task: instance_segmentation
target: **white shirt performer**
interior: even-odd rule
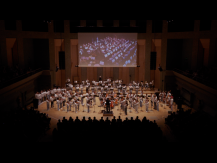
[[[60,111],[59,104],[60,106],[60,101],[58,99],[56,102],[58,111]]]
[[[156,103],[156,106],[158,112],[159,110],[159,99]]]
[[[148,112],[149,102],[148,96],[146,99],[146,112]]]

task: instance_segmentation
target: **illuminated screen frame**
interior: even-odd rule
[[[137,33],[78,33],[78,66],[81,67],[137,67]]]

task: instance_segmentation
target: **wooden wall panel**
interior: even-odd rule
[[[87,77],[87,67],[81,67],[81,81],[86,81]]]
[[[113,80],[115,80],[119,79],[119,68],[117,67],[113,67]]]
[[[78,65],[78,49],[77,51],[78,47],[78,40],[76,39],[72,39],[70,40],[71,46],[70,45],[71,51],[71,79],[72,77],[71,81],[74,81],[74,77],[79,77],[79,80],[81,80],[81,73],[78,72],[81,72],[78,67],[74,67],[77,65]]]
[[[94,67],[88,67],[87,70],[87,78],[89,81],[93,81],[94,79]]]
[[[103,80],[103,67],[97,67],[97,82],[99,80],[99,76],[101,76]]]
[[[97,71],[97,67],[93,67],[93,79],[94,81],[98,81]]]
[[[129,82],[129,67],[119,67],[119,79],[122,79],[123,80],[123,84],[128,84]]]
[[[129,78],[129,82],[131,82],[135,80],[135,67],[130,67],[129,70],[129,75],[131,75],[130,80]]]
[[[104,78],[102,79],[107,79],[111,77],[112,79],[113,77],[113,67],[103,67],[103,74]]]

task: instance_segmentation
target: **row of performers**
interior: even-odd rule
[[[105,81],[101,81],[97,82],[96,81],[92,81],[92,86],[95,87],[99,86],[107,88],[105,87],[108,87],[109,88],[113,86],[115,88],[122,88],[122,80],[118,80],[111,82],[110,78]],[[133,87],[131,88],[136,88],[140,87],[143,88],[145,84],[145,88],[147,89],[148,88],[154,88],[154,81],[151,81],[150,84],[146,81],[144,85],[143,82],[144,81],[138,82],[133,81],[133,83],[130,83],[129,86]],[[83,81],[81,82],[80,87],[82,90],[85,86],[87,90],[88,89],[90,88],[90,84],[88,78],[85,83],[85,81]],[[70,80],[68,79],[66,83],[66,88],[73,89],[73,85],[69,82]],[[79,83],[78,85],[76,80],[75,82],[75,88],[76,90],[78,86],[79,88]]]
[[[54,89],[52,90],[45,91],[41,91],[41,95],[38,91],[35,95],[35,98],[39,100],[39,104],[47,98],[48,99],[50,99],[51,95],[55,97],[55,99],[60,98],[66,99],[65,98],[71,99],[75,96],[79,94],[77,91],[77,93],[73,93],[73,91],[69,90],[70,91],[66,91],[66,89]],[[173,104],[173,97],[170,92],[172,91],[168,91],[167,93],[165,92],[160,92],[159,96],[159,100],[166,103],[167,103],[170,107],[172,102]],[[126,93],[126,97],[128,98],[136,95],[131,92],[129,94],[126,92],[123,92],[124,95]],[[108,96],[108,93],[102,91],[97,93],[100,98],[103,94],[107,96]],[[113,90],[109,96],[111,96],[116,97],[117,95]],[[87,92],[84,96],[82,96],[83,92],[81,90],[81,97],[85,97],[89,95]],[[91,95],[95,97],[96,95],[95,90],[94,92],[93,90]],[[154,95],[151,94],[151,98],[153,102],[154,100]],[[155,102],[157,97],[155,95]],[[143,91],[141,91],[141,92],[143,96]],[[138,94],[137,92],[136,94]]]
[[[127,111],[128,103],[130,103],[130,108],[134,108],[137,113],[138,113],[138,109],[139,105],[141,108],[145,103],[147,113],[148,111],[149,103],[149,99],[147,95],[146,96],[143,101],[143,96],[139,97],[136,95],[132,96],[132,95],[129,96],[124,98],[123,95],[120,95],[118,99],[118,97],[113,97],[113,95],[110,99],[108,95],[107,99],[106,101],[106,97],[99,97],[101,102],[101,106],[102,106],[109,109],[106,111],[110,111],[110,109],[114,109],[114,106],[116,106],[120,103],[121,108],[124,112],[125,109],[125,114],[127,114]],[[68,98],[68,100],[63,96],[64,97],[59,97],[55,99],[54,95],[50,97],[50,101],[48,98],[46,101],[47,103],[47,107],[48,111],[50,107],[50,103],[51,101],[51,107],[54,107],[54,100],[56,100],[57,109],[60,111],[60,109],[62,109],[65,105],[67,108],[67,112],[70,111],[71,111],[71,107],[72,105],[75,109],[75,112],[79,111],[79,106],[80,104],[84,105],[83,103],[83,99],[82,95],[78,96],[74,96],[74,98],[72,99]],[[84,98],[86,98],[86,104],[88,114],[90,106],[96,105],[94,104],[96,103],[95,96],[93,95],[88,95]],[[158,110],[159,112],[159,100],[158,100],[156,95],[155,95],[151,97],[151,105],[152,107],[154,103],[154,109]],[[107,103],[109,102],[109,107],[107,107]],[[78,98],[81,97],[81,100]],[[172,107],[172,103],[170,103],[171,105]]]
[[[48,100],[51,95],[55,95],[55,98],[57,95],[58,98],[58,95],[56,94],[60,93],[58,94],[64,93],[65,95],[65,91],[70,97],[69,93],[70,94],[72,95],[72,90],[68,90],[65,88],[55,88],[50,90],[50,89],[46,91],[47,90],[42,90],[41,92],[37,92],[35,95],[35,98],[40,100],[42,99],[43,101],[47,96]],[[86,92],[89,92],[90,88],[92,91],[92,93],[96,92],[98,88],[98,90],[101,90],[97,93],[100,94],[98,93],[103,93],[105,90],[106,92],[111,90],[112,92],[114,89],[114,88],[109,86],[109,85],[105,84],[107,85],[104,87],[93,87],[87,86],[86,88]],[[123,94],[127,93],[127,89],[126,85],[119,85],[118,88],[118,92],[120,93],[122,92]],[[79,88],[78,84],[75,89],[75,92],[83,94],[83,86],[80,86]],[[131,94],[133,89],[135,89],[136,90],[136,94],[138,94],[139,86],[132,87],[134,86],[130,85],[129,87],[129,91]]]

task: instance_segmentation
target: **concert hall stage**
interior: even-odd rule
[[[57,127],[57,123],[59,119],[61,122],[64,116],[68,120],[70,116],[71,117],[75,120],[77,116],[80,120],[82,120],[84,116],[87,121],[90,116],[92,120],[94,117],[99,120],[103,117],[104,121],[107,117],[110,121],[115,116],[116,119],[118,119],[119,115],[122,120],[126,120],[126,116],[130,120],[132,116],[134,120],[138,115],[138,117],[141,121],[145,116],[149,121],[153,121],[155,120],[158,125],[161,129],[163,133],[166,137],[170,137],[170,139],[175,139],[173,135],[171,135],[170,130],[165,124],[165,118],[169,115],[168,112],[172,110],[167,106],[163,105],[163,107],[161,101],[159,104],[159,113],[158,111],[151,108],[151,102],[149,102],[149,112],[146,112],[146,109],[144,104],[142,108],[138,107],[138,113],[135,112],[135,109],[128,109],[127,111],[127,115],[121,110],[119,106],[115,106],[112,110],[113,112],[113,116],[103,116],[102,107],[98,107],[100,102],[98,96],[96,99],[96,103],[95,108],[93,107],[90,108],[90,112],[88,114],[87,111],[87,106],[83,107],[81,104],[79,110],[77,113],[73,112],[75,108],[72,108],[72,111],[67,112],[66,107],[65,107],[59,111],[57,109],[56,102],[54,102],[54,107],[47,111],[47,107],[46,102],[41,103],[36,111],[37,110],[42,113],[48,114],[48,117],[51,118],[51,124],[50,128],[51,128],[48,132],[48,134],[52,135],[52,133],[53,129]],[[154,93],[157,91],[144,91],[143,94],[146,94],[151,95],[149,94]],[[177,112],[177,107],[173,108],[173,112]],[[40,141],[45,141],[46,138],[44,138]],[[49,136],[47,136],[47,140],[48,138],[49,140]],[[84,103],[86,102],[84,99]]]

